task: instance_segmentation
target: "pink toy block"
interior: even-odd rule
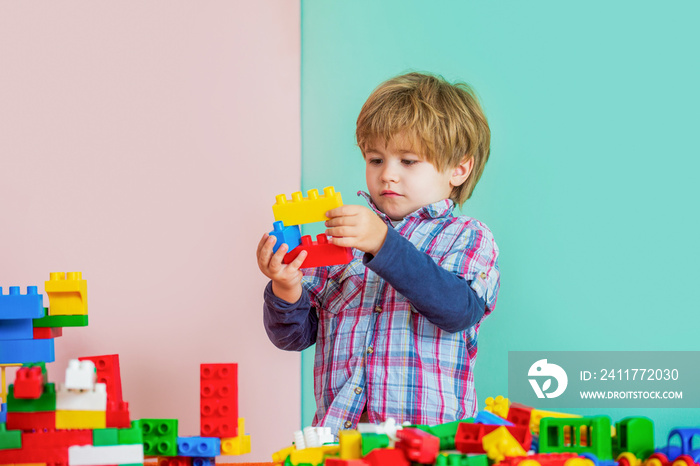
[[[289,264],[298,256],[300,252],[305,250],[308,254],[300,268],[308,268],[344,264],[348,263],[353,260],[353,256],[351,248],[341,247],[328,242],[328,238],[324,233],[317,236],[317,241],[314,242],[309,235],[302,236],[300,245],[285,255],[282,263]]]

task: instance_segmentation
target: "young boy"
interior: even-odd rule
[[[499,288],[498,248],[488,227],[473,218],[453,215],[454,205],[462,205],[471,195],[489,156],[490,132],[485,116],[471,90],[464,84],[453,85],[438,77],[411,72],[382,83],[370,96],[358,116],[356,138],[366,163],[366,181],[369,194],[361,192],[370,207],[347,205],[328,211],[327,233],[335,244],[354,248],[354,260],[346,265],[299,270],[306,253],[287,265],[281,263],[288,246],[283,245],[273,254],[274,237],[263,236],[257,250],[259,269],[272,281],[265,290],[264,323],[270,339],[280,349],[300,351],[316,343],[314,377],[317,408],[313,424],[331,427],[334,433],[368,421],[376,424],[392,417],[398,422],[433,425],[470,417],[477,411],[473,372],[477,349],[477,332],[482,319],[494,309]]]

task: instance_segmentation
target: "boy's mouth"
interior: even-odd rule
[[[384,190],[380,192],[381,197],[382,196],[391,197],[398,197],[402,195],[390,190]]]

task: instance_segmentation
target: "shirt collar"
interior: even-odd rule
[[[425,206],[407,215],[402,221],[411,218],[428,219],[445,217],[451,215],[455,207],[454,202],[450,199],[444,199]],[[391,219],[378,209],[378,208],[368,193],[358,190],[357,195],[365,199],[374,212],[382,218],[386,222],[391,223]]]

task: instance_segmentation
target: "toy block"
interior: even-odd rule
[[[60,385],[56,393],[56,409],[63,411],[101,411],[106,413],[107,405],[107,394],[105,384],[96,383],[92,390],[75,390],[67,389],[64,385]]]
[[[402,450],[406,458],[413,462],[426,464],[430,464],[434,463],[439,451],[440,438],[415,428],[404,428],[397,431],[398,440],[396,444],[396,448]]]
[[[62,327],[39,327],[33,326],[33,339],[51,339],[63,336],[62,335]]]
[[[96,380],[96,372],[95,365],[91,360],[82,361],[74,359],[69,361],[69,363],[65,373],[65,389],[86,390],[90,390],[94,389]],[[105,388],[105,395],[106,393],[106,386]]]
[[[142,445],[118,445],[114,446],[70,446],[68,449],[68,466],[91,466],[108,465],[131,464],[143,464],[144,460],[144,451]]]
[[[205,437],[177,437],[177,456],[198,457],[212,457],[220,455],[221,451],[221,441],[219,438]]]
[[[120,401],[109,401],[109,394],[108,397],[106,415],[106,427],[127,428],[131,425],[128,402]]]
[[[594,417],[570,418],[556,418],[546,417],[541,419],[539,433],[539,453],[556,453],[569,452],[581,454],[586,453],[592,453],[600,460],[607,460],[612,459],[612,450],[610,418],[606,416],[598,416]],[[568,442],[564,439],[568,430],[570,437]]]
[[[30,367],[23,367],[17,370],[14,386],[14,396],[18,399],[39,399],[44,391],[44,386],[47,382],[46,370],[42,371],[42,367],[38,365],[35,365]]]
[[[118,435],[118,444],[143,444],[143,434],[138,421],[132,422],[130,427],[117,429]]]
[[[68,465],[68,449],[65,447],[53,447],[27,448],[4,450],[0,450],[0,464],[5,465],[20,465],[25,466],[32,463],[50,466],[63,466]]]
[[[513,403],[509,405],[508,412],[506,419],[512,423],[517,426],[527,426],[529,429],[530,423],[531,413],[534,408],[518,403]]]
[[[306,463],[315,465],[323,463],[324,459],[324,450],[320,447],[310,447],[302,450],[296,450],[292,451],[289,458],[290,462],[294,465],[298,465]]]
[[[87,315],[50,315],[46,314],[42,317],[33,319],[33,324],[35,328],[45,328],[68,327],[83,327],[88,325],[89,320]],[[47,313],[49,308],[44,308]]]
[[[81,361],[85,361],[90,360],[95,364],[97,376],[97,382],[106,384],[107,390],[108,401],[122,401],[122,387],[120,373],[119,354],[112,354],[110,355],[94,356],[77,358]]]
[[[273,463],[284,463],[291,453],[293,451],[296,449],[294,445],[290,445],[292,446],[287,447],[272,454],[272,459]],[[223,442],[222,444],[222,453],[223,451]]]
[[[244,433],[245,431],[245,419],[239,417],[237,427],[238,434],[236,437],[222,438],[221,441],[221,455],[240,455],[250,453],[251,449],[250,439],[250,435]]]
[[[361,443],[362,451],[362,457],[367,456],[372,450],[376,449],[385,448],[390,445],[390,441],[388,435],[384,434],[364,433],[366,434],[361,434],[362,439]]]
[[[449,453],[451,454],[439,454],[436,460],[435,466],[488,466],[489,464],[488,459],[486,455],[471,455],[455,454]],[[502,462],[499,466],[503,466]]]
[[[342,430],[338,432],[340,449],[339,455],[341,459],[360,459],[362,456],[362,435],[356,430]]]
[[[82,272],[69,272],[66,274],[62,272],[51,272],[49,281],[45,281],[45,290],[49,299],[49,315],[88,315],[87,302],[87,287],[86,280],[82,280]]]
[[[522,426],[503,426],[483,424],[467,423],[460,423],[455,438],[455,448],[462,453],[485,453],[482,442],[483,436],[501,427],[505,428],[526,451],[530,448],[532,438],[528,427]]]
[[[7,407],[6,403],[2,403],[0,406],[0,423],[6,423],[7,421]]]
[[[401,450],[395,449],[382,448],[372,450],[363,460],[371,466],[410,466],[410,463]]]
[[[486,411],[482,411],[477,414],[474,420],[475,423],[487,424],[496,425],[504,425],[513,426],[514,424],[499,416],[490,412]]]
[[[33,319],[43,316],[43,295],[37,293],[37,286],[28,286],[26,294],[20,294],[20,287],[16,286],[11,286],[7,295],[3,294],[2,287],[0,287],[0,319]]]
[[[22,435],[22,443],[24,448],[31,449],[49,448],[60,447],[64,448],[70,445],[93,445],[93,434],[91,430],[52,430],[44,431],[38,430],[33,432],[24,432]]]
[[[238,396],[237,373],[237,364],[202,364],[200,368],[200,434],[204,437],[212,437],[227,438],[239,436],[238,425]]]
[[[648,458],[654,451],[654,425],[652,421],[645,417],[629,417],[615,423],[615,429],[617,434],[612,440],[613,457],[617,457],[621,452],[628,452],[634,454],[636,458]]]
[[[215,458],[199,457],[196,457],[192,458],[192,466],[215,466]]]
[[[274,217],[276,221],[282,221],[285,226],[298,225],[324,221],[327,220],[325,213],[330,210],[343,205],[340,193],[336,193],[333,187],[325,187],[323,195],[319,195],[318,190],[312,189],[307,192],[307,197],[303,197],[301,192],[293,192],[289,201],[284,194],[276,195],[276,202],[272,207]]]
[[[289,252],[301,244],[301,230],[299,225],[292,225],[285,227],[281,221],[277,221],[273,223],[273,230],[268,235],[278,238],[273,247],[273,253],[277,252],[277,251],[282,244],[287,244]]]
[[[158,457],[157,462],[157,466],[192,466],[192,458],[188,457],[178,456],[171,457]]]
[[[147,456],[177,456],[178,419],[139,419],[138,424],[142,430],[144,453]]]
[[[545,417],[568,418],[580,418],[583,416],[579,415],[569,414],[557,412],[540,410],[536,409],[532,409],[530,417],[529,427],[531,432],[536,435],[539,434],[539,428],[540,420]]]
[[[503,418],[507,419],[508,415],[509,405],[509,399],[500,395],[494,398],[490,397],[486,398],[485,403],[485,411],[490,412]]]
[[[51,362],[55,361],[54,344],[54,339],[42,339],[38,340],[30,339],[25,340],[20,340],[0,341],[0,364],[26,363],[33,362]]]
[[[484,435],[482,439],[482,444],[488,458],[496,462],[500,462],[507,456],[526,456],[527,452],[522,447],[513,437],[503,425],[488,434]]]
[[[56,429],[93,429],[106,428],[106,411],[88,411],[84,410],[80,411],[76,410],[56,410]]]
[[[56,410],[40,412],[8,412],[6,425],[8,429],[16,430],[29,431],[43,429],[55,429],[56,423]]]
[[[525,466],[529,465],[534,466],[535,462],[541,466],[563,466],[561,465],[575,466],[576,463],[573,464],[568,461],[574,458],[578,460],[585,460],[574,453],[548,453],[546,454],[535,454],[524,456],[505,457],[499,464],[501,466],[516,466],[521,463]],[[585,462],[583,465],[579,464],[579,466],[589,466]]]
[[[329,457],[324,460],[324,466],[369,466],[363,459],[346,459]]]
[[[467,418],[467,419],[450,422],[428,427],[427,432],[438,437],[440,440],[440,450],[455,450],[455,437],[460,423],[473,423],[473,418]]]
[[[100,446],[119,445],[119,434],[118,429],[114,428],[107,428],[103,429],[96,429],[92,430],[93,437],[92,438],[92,444],[96,446]]]
[[[0,450],[13,449],[17,449],[22,448],[22,430],[8,430],[5,424],[0,424]]]
[[[8,399],[7,397],[8,412],[31,412],[52,411],[56,411],[56,395],[55,384],[51,383],[43,384],[43,390],[40,396],[36,399],[30,398],[17,398],[15,395],[15,388],[13,384],[8,387]]]
[[[307,251],[308,255],[304,260],[300,268],[310,268],[333,265],[346,264],[353,260],[352,248],[338,246],[329,242],[328,237],[324,234],[319,234],[316,241],[312,241],[311,236],[307,235],[301,237],[301,245],[296,248],[285,255],[282,263],[289,264],[298,256],[301,251]]]
[[[28,340],[33,339],[33,327],[31,318],[25,319],[4,319],[0,320],[0,340]]]

